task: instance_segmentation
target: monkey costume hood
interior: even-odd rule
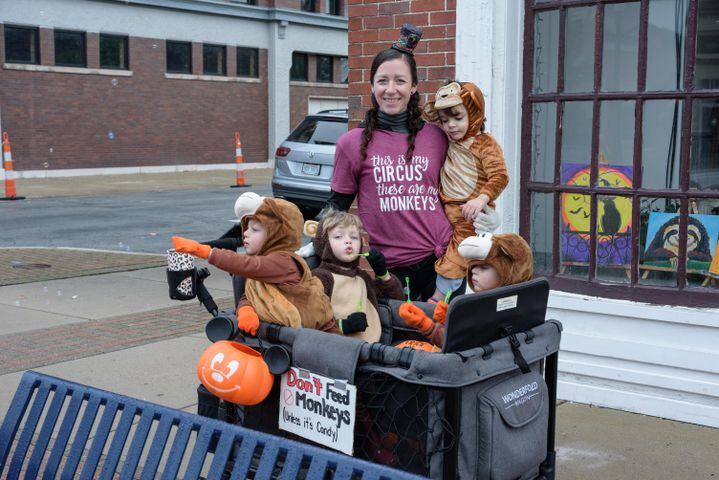
[[[330,245],[328,232],[324,230],[322,220],[316,226],[316,232],[313,241],[316,254],[320,256],[322,263],[311,272],[323,283],[325,293],[329,297],[336,320],[343,319],[353,312],[361,311],[366,314],[368,327],[363,331],[346,335],[369,342],[379,342],[381,334],[381,324],[379,318],[377,296],[398,299],[403,299],[403,290],[400,282],[393,274],[390,280],[384,282],[378,278],[372,279],[368,273],[359,267],[360,257],[348,262],[341,261],[334,256]]]
[[[299,248],[303,225],[303,217],[296,206],[282,199],[264,198],[253,214],[245,215],[242,219],[243,232],[251,219],[258,221],[265,227],[267,234],[265,243],[257,255],[264,256],[271,254],[285,256],[287,261],[296,264],[301,277],[299,283],[284,283],[272,284],[248,278],[246,283],[245,294],[248,300],[262,320],[296,328],[312,328],[319,329],[332,320],[332,308],[324,292],[322,284],[318,279],[313,277],[303,258],[293,252]]]
[[[500,287],[514,284],[530,280],[533,275],[533,260],[531,248],[521,236],[513,233],[501,234],[483,233],[476,236],[469,237],[462,242],[459,247],[459,253],[468,261],[467,272],[467,285],[474,291],[472,283],[472,268],[478,265],[491,265],[497,272],[500,279]]]

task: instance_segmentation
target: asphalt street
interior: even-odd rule
[[[244,190],[216,187],[209,189],[130,193],[75,197],[35,198],[0,204],[0,246],[47,247],[66,247],[150,253],[164,253],[170,246],[170,237],[175,234],[199,240],[216,239],[233,226],[235,200]],[[260,195],[271,196],[271,188],[259,185],[251,189]]]

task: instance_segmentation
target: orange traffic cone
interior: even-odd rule
[[[236,131],[235,136],[235,146],[236,174],[236,184],[231,186],[231,188],[246,187],[250,187],[251,185],[245,183],[244,171],[242,168],[243,160],[242,147],[240,137],[240,133]]]
[[[3,161],[5,173],[5,197],[1,197],[0,200],[20,200],[25,198],[16,194],[15,177],[13,169],[13,164],[11,150],[8,133],[4,131],[2,138]]]

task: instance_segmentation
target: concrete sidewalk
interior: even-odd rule
[[[209,344],[202,331],[209,315],[196,301],[180,302],[169,300],[164,268],[157,256],[53,249],[33,249],[32,257],[23,257],[0,249],[0,271],[4,277],[12,273],[12,281],[0,286],[0,419],[4,416],[22,373],[30,369],[187,411],[195,411],[197,382],[195,367],[200,354]],[[557,410],[558,479],[625,479],[632,478],[687,479],[719,478],[719,430],[586,405],[562,403]],[[207,175],[200,186],[179,174],[147,174],[110,177],[111,183],[104,183],[107,177],[84,177],[77,179],[25,179],[25,193],[18,184],[20,195],[93,195],[127,191],[128,185],[148,191],[173,189],[207,188],[210,181],[227,183],[228,171]],[[212,269],[206,284],[221,308],[232,304],[230,278],[223,272]],[[54,270],[39,268],[17,268],[34,264],[50,264]],[[269,177],[246,172],[259,175],[247,182],[267,182]]]

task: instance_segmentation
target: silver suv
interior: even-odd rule
[[[296,204],[307,218],[315,217],[330,195],[330,184],[334,167],[335,144],[338,138],[347,131],[348,114],[346,110],[324,110],[315,114],[309,115],[301,122],[275,152],[275,163],[272,181],[272,190],[275,197],[284,198]]]

